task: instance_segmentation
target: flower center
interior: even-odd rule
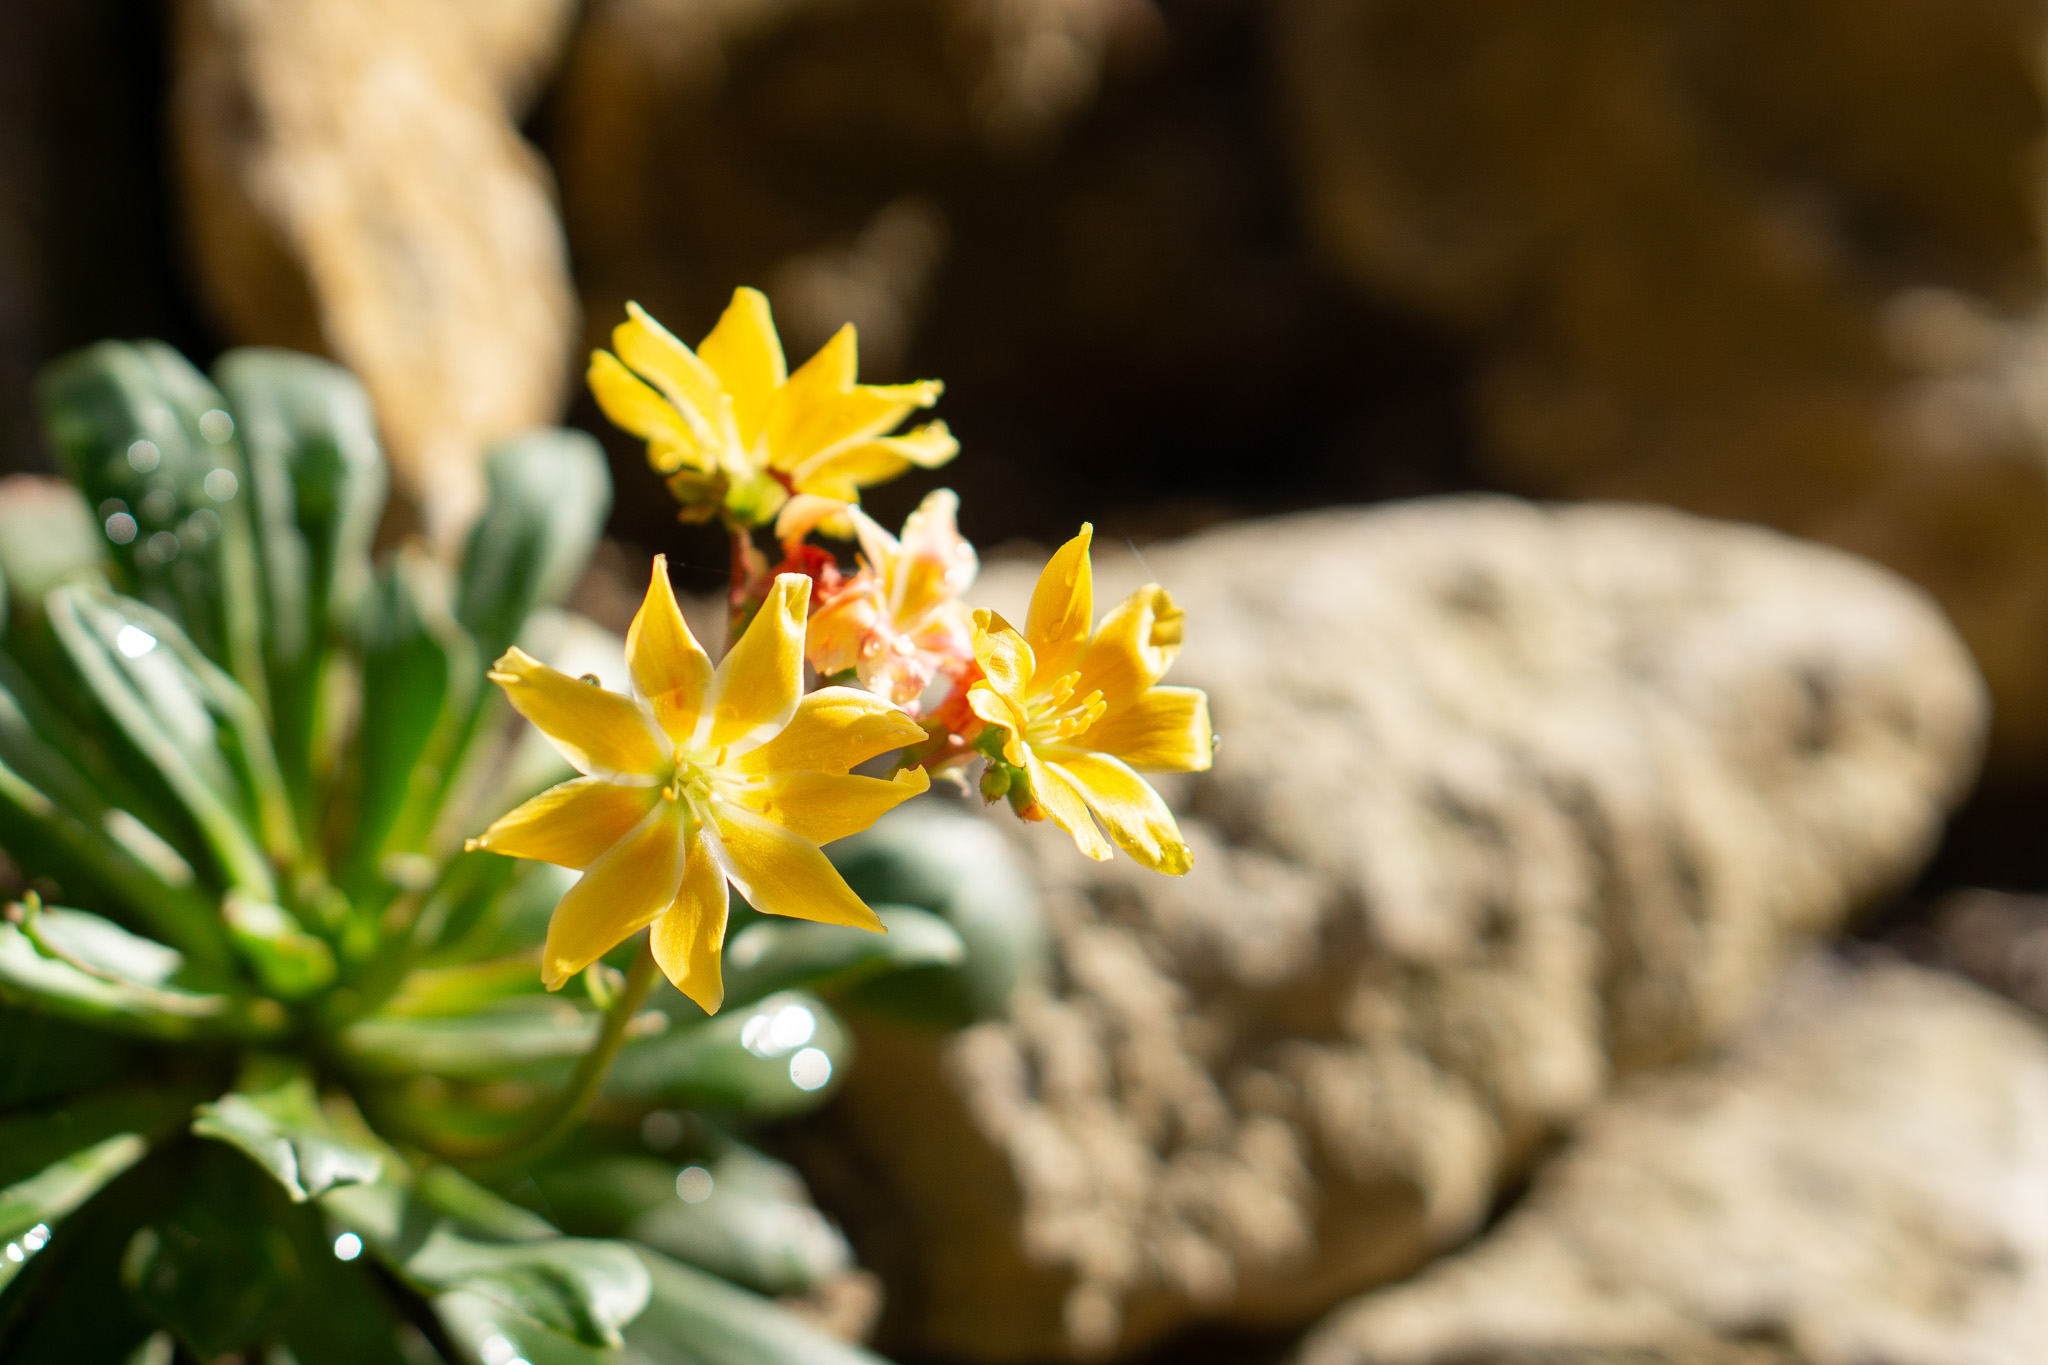
[[[1036,699],[1029,708],[1031,715],[1025,738],[1032,745],[1058,744],[1076,738],[1087,730],[1106,712],[1107,707],[1100,690],[1093,690],[1076,700],[1074,694],[1080,680],[1079,672],[1071,672],[1059,678]]]

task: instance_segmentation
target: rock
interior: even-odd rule
[[[1498,484],[1543,496],[1644,498],[1809,535],[1876,558],[1933,590],[1976,652],[1998,702],[1996,753],[2017,768],[2048,764],[2048,636],[2033,626],[2048,609],[2048,444],[2036,430],[2008,440],[2009,408],[1977,374],[1928,396],[1918,338],[1899,335],[1894,309],[1939,287],[1992,314],[2039,298],[2043,259],[2033,200],[2043,116],[2038,81],[2042,12],[1993,0],[1720,0],[1709,6],[1584,0],[1539,9],[1504,0],[1293,0],[1274,8],[1276,49],[1311,229],[1325,256],[1373,299],[1399,301],[1464,334],[1479,353],[1474,409],[1481,466]],[[2025,370],[2025,402],[2040,412],[2038,367]]]
[[[1789,957],[1918,865],[1975,765],[1985,714],[1980,682],[1952,631],[1919,591],[1850,557],[1767,533],[1649,509],[1469,498],[1240,524],[1145,554],[1098,554],[1098,612],[1147,576],[1167,584],[1187,612],[1187,643],[1169,680],[1207,687],[1222,743],[1214,773],[1165,784],[1195,855],[1184,880],[1082,859],[1056,829],[1015,826],[1042,879],[1057,965],[1050,988],[1019,990],[1009,1019],[940,1038],[867,1025],[839,1110],[843,1171],[812,1174],[889,1290],[883,1343],[983,1360],[1106,1357],[1195,1319],[1295,1322],[1464,1240],[1547,1140],[1598,1102],[1618,1075],[1685,1057],[1740,1023]],[[991,565],[980,590],[991,605],[1020,613],[1037,565]]]
[[[2000,1365],[2038,1359],[2048,1322],[2048,1036],[2021,1013],[1960,981],[1901,964],[1853,969],[1816,962],[1725,1059],[1699,1071],[1644,1080],[1587,1120],[1570,1151],[1542,1171],[1524,1204],[1472,1250],[1432,1267],[1414,1282],[1365,1297],[1320,1325],[1298,1353],[1299,1365],[1437,1365],[1575,1351],[1656,1352],[1649,1360],[1707,1351],[1716,1340],[1774,1343],[1809,1365]]]
[[[376,404],[398,483],[442,539],[464,530],[482,499],[481,451],[491,439],[559,419],[570,375],[577,314],[548,172],[515,122],[565,37],[571,0],[486,0],[420,5],[394,0],[181,0],[176,6],[174,128],[190,244],[207,300],[235,341],[284,345],[332,355],[360,375]]]
[[[2043,1017],[2048,1017],[2048,896],[2014,894],[1974,889],[1953,893],[1936,906],[1930,922],[1909,924],[1889,936],[1889,942],[1922,963],[1954,970]]]

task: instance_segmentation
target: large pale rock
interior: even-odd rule
[[[1817,962],[1726,1059],[1702,1071],[1647,1080],[1585,1122],[1574,1147],[1540,1174],[1526,1203],[1473,1250],[1342,1310],[1317,1329],[1298,1355],[1299,1365],[1461,1365],[1480,1359],[1582,1359],[1566,1350],[1652,1353],[1674,1359],[1720,1340],[1778,1343],[1791,1359],[1816,1365],[2017,1365],[2040,1360],[2048,1319],[2048,1036],[2020,1012],[1957,980],[1897,964],[1850,970]]]
[[[1010,1018],[940,1039],[869,1027],[841,1109],[849,1158],[900,1212],[862,1219],[859,1192],[842,1206],[865,1257],[889,1279],[892,1339],[983,1360],[1106,1355],[1195,1317],[1298,1321],[1359,1288],[1392,1279],[1469,1235],[1542,1142],[1600,1100],[1618,1074],[1686,1056],[1740,1021],[1792,953],[1917,865],[1976,762],[1985,701],[1968,656],[1925,596],[1877,568],[1773,534],[1646,509],[1471,499],[1248,523],[1148,552],[1149,570],[1106,547],[1098,557],[1098,609],[1148,575],[1168,584],[1187,612],[1187,644],[1169,679],[1209,688],[1222,745],[1213,774],[1163,785],[1182,812],[1195,870],[1182,880],[1084,859],[1049,826],[1028,829],[1056,945],[1054,984],[1018,994]],[[992,568],[983,586],[992,605],[1019,611],[1037,565]]]
[[[2048,439],[1987,431],[2010,405],[1943,388],[1939,413],[1922,400],[1929,338],[1896,322],[1898,309],[1937,285],[1990,313],[2040,297],[2041,253],[2034,201],[2043,114],[2037,81],[2044,11],[1999,0],[1573,0],[1535,7],[1511,0],[1290,0],[1275,7],[1275,49],[1312,232],[1326,257],[1373,298],[1398,300],[1466,336],[1479,356],[1474,413],[1481,463],[1496,481],[1544,496],[1652,498],[1706,514],[1759,521],[1873,556],[1933,590],[1976,652],[1997,698],[1998,752],[2017,765],[2048,763],[2048,635],[2033,626],[2048,609]]]
[[[482,499],[482,447],[493,438],[559,419],[570,372],[577,317],[549,172],[517,132],[516,119],[552,64],[574,10],[570,0],[178,0],[173,124],[190,242],[207,301],[236,341],[284,345],[330,354],[361,376],[374,400],[400,486],[442,537],[461,531]]]

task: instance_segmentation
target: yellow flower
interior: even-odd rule
[[[543,976],[552,990],[650,922],[654,955],[671,982],[710,1013],[723,1001],[720,962],[730,883],[760,912],[881,931],[880,922],[825,858],[818,845],[866,829],[878,816],[928,787],[925,776],[907,771],[892,781],[849,775],[852,765],[925,736],[916,723],[868,692],[835,686],[802,695],[804,626],[810,583],[803,575],[778,575],[760,612],[716,670],[689,631],[670,588],[664,559],[657,556],[647,596],[629,631],[626,649],[635,697],[616,694],[551,669],[514,647],[489,676],[584,776],[559,784],[498,820],[468,846],[583,870],[553,912],[543,956]]]
[[[1151,869],[1177,875],[1188,871],[1191,857],[1168,808],[1136,770],[1203,771],[1211,766],[1213,743],[1206,697],[1200,689],[1157,686],[1181,644],[1182,614],[1159,584],[1141,587],[1110,612],[1092,633],[1091,527],[1087,526],[1055,554],[1039,578],[1023,634],[988,609],[975,612],[974,653],[985,676],[967,695],[976,716],[1000,729],[1002,759],[1022,772],[1039,807],[1091,857],[1107,861],[1113,851],[1089,815],[1092,809],[1126,852]]]
[[[742,526],[759,526],[780,515],[777,533],[790,540],[822,521],[837,533],[849,534],[842,513],[859,499],[859,488],[894,478],[912,466],[935,467],[951,459],[959,447],[944,423],[935,421],[898,436],[887,435],[913,411],[934,404],[944,387],[938,380],[891,386],[858,385],[856,330],[848,323],[794,374],[789,374],[765,295],[741,287],[716,326],[694,352],[638,306],[628,303],[629,319],[612,332],[616,353],[594,350],[587,375],[593,394],[612,422],[649,442],[649,463],[668,480],[689,518],[704,519],[723,511]]]
[[[811,665],[826,677],[853,669],[862,686],[917,715],[921,696],[941,672],[955,676],[971,671],[973,657],[970,615],[958,598],[975,577],[979,565],[974,550],[956,531],[957,496],[948,489],[934,490],[906,519],[900,541],[856,508],[850,509],[865,560],[864,567],[814,610],[808,624],[807,649]]]

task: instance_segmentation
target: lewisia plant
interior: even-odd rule
[[[66,477],[0,483],[0,1359],[496,1365],[535,1362],[875,1365],[776,1306],[849,1269],[850,1251],[790,1170],[747,1145],[751,1125],[804,1112],[827,1096],[852,1059],[841,1009],[942,1029],[1002,1011],[1015,981],[1044,970],[1037,912],[1008,842],[958,801],[907,801],[943,783],[1060,827],[1083,853],[1182,875],[1191,861],[1171,814],[1140,773],[1206,769],[1213,743],[1202,693],[1160,684],[1181,638],[1182,613],[1152,584],[1095,620],[1086,527],[1046,565],[1022,630],[965,602],[978,562],[942,489],[891,535],[860,507],[861,490],[959,450],[941,421],[898,431],[941,385],[860,385],[851,326],[790,373],[764,297],[746,289],[694,350],[635,307],[589,370],[600,407],[646,447],[688,520],[721,522],[734,545],[723,629],[691,628],[660,556],[624,641],[566,608],[611,501],[602,453],[576,432],[531,432],[489,453],[487,506],[458,554],[404,542],[376,555],[386,470],[362,389],[330,363],[279,351],[232,351],[206,377],[162,345],[107,343],[53,365],[41,387],[47,431]]]
[[[647,442],[650,463],[676,486],[686,519],[720,518],[735,542],[730,600],[737,642],[716,673],[680,618],[660,563],[630,640],[635,697],[578,687],[511,650],[490,676],[584,774],[509,814],[470,845],[588,870],[556,910],[545,961],[550,988],[651,921],[646,950],[678,989],[715,1011],[729,885],[757,911],[885,931],[818,854],[816,844],[863,829],[889,808],[980,757],[984,797],[1004,797],[1025,820],[1053,820],[1089,858],[1113,858],[1113,843],[1156,872],[1186,874],[1192,862],[1170,810],[1137,770],[1205,771],[1215,746],[1203,692],[1158,685],[1181,642],[1182,615],[1159,584],[1142,587],[1095,624],[1088,525],[1047,562],[1023,632],[960,601],[978,561],[957,530],[955,494],[935,491],[893,537],[857,507],[860,486],[950,458],[958,447],[940,423],[898,439],[882,434],[941,392],[937,381],[883,388],[856,383],[856,335],[850,323],[789,377],[765,298],[744,288],[695,353],[634,304],[613,338],[619,353],[595,352],[589,378],[608,415]],[[838,528],[856,535],[861,552],[852,575],[806,537]],[[893,781],[849,774],[851,765],[897,750]],[[772,523],[784,570],[771,574],[753,536]],[[798,702],[805,658],[826,685]],[[621,358],[659,387],[634,379]]]

